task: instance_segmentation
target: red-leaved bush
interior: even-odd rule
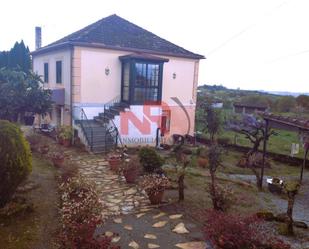
[[[61,197],[61,206],[60,210],[62,225],[62,230],[60,236],[60,249],[119,249],[119,247],[111,246],[111,238],[104,236],[94,236],[97,226],[102,223],[100,215],[100,210],[101,204],[99,203],[97,194],[94,186],[80,177],[75,177],[67,180],[67,181],[60,185]]]
[[[265,228],[265,224],[255,216],[243,217],[236,215],[231,215],[219,211],[209,210],[206,212],[205,235],[207,240],[211,242],[215,249],[290,249],[290,245],[289,245],[278,239],[267,230]]]

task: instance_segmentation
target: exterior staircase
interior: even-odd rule
[[[93,119],[88,119],[83,109],[80,107],[80,119],[75,119],[75,124],[79,127],[87,147],[91,152],[96,153],[100,153],[105,152],[105,153],[118,146],[118,141],[122,146],[121,138],[119,134],[118,129],[114,123],[113,119],[127,108],[129,108],[129,105],[122,103],[113,103],[111,104],[106,104],[104,107],[104,112],[100,113]]]
[[[126,108],[129,108],[129,105],[125,103],[119,102],[121,103],[115,103],[109,106],[104,108],[104,112],[99,114],[98,116],[94,117],[94,120],[102,124],[108,123],[114,119],[116,117],[114,116],[120,115],[120,112],[124,112]]]

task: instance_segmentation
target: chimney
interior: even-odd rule
[[[41,31],[41,27],[37,27],[39,26],[35,27],[35,48],[36,50],[40,48],[41,48],[42,42]]]

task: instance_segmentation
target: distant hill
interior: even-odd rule
[[[198,89],[201,91],[205,90],[212,91],[223,91],[234,92],[253,93],[262,95],[266,94],[265,95],[271,94],[269,95],[288,96],[292,96],[296,97],[300,95],[308,95],[309,97],[309,93],[298,92],[280,91],[276,91],[258,90],[254,90],[236,89],[230,89],[222,85],[205,85],[207,84],[198,86]]]
[[[283,96],[291,96],[298,97],[300,95],[309,95],[309,93],[294,92],[282,91],[265,91],[261,90],[261,92],[266,92],[272,94]]]

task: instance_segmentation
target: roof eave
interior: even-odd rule
[[[140,52],[159,55],[169,56],[183,58],[194,59],[198,59],[198,60],[202,59],[206,59],[205,56],[197,54],[187,55],[175,53],[162,52],[150,50],[133,48],[114,46],[107,45],[99,43],[76,42],[74,42],[68,41],[70,42],[66,42],[49,46],[44,47],[40,49],[31,52],[31,55],[36,55],[49,52],[55,50],[57,50],[68,47],[73,46],[89,47],[100,48],[115,50],[123,51],[136,52]]]
[[[72,47],[72,43],[70,42],[62,42],[64,43],[54,44],[56,45],[51,45],[44,47],[38,49],[33,51],[30,53],[32,56],[36,56],[37,55],[46,53],[57,50],[64,49]]]

